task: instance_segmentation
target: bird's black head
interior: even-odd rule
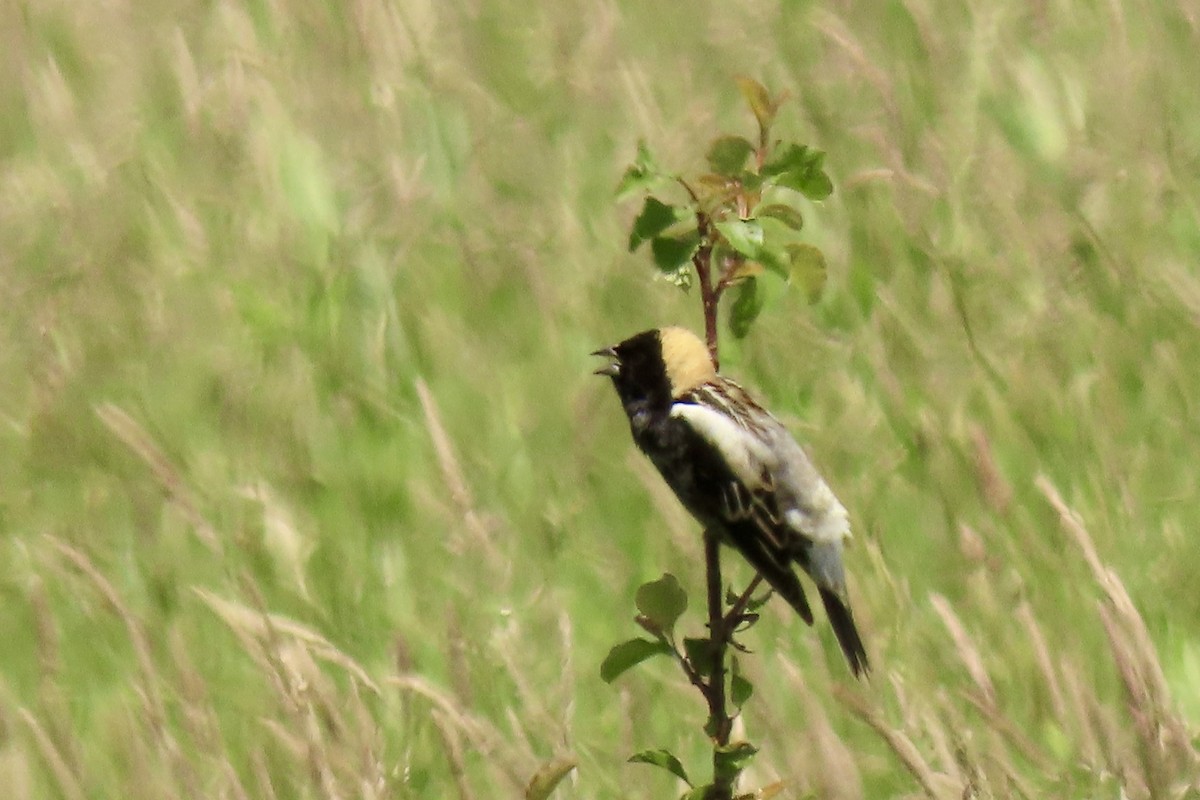
[[[716,375],[706,346],[695,335],[683,328],[671,327],[645,331],[629,338],[616,345],[597,351],[593,354],[612,358],[612,362],[597,370],[596,374],[610,376],[627,412],[634,405],[656,411],[664,411],[670,408],[673,399]]]
[[[598,369],[595,374],[609,376],[622,402],[628,410],[631,404],[642,405],[663,409],[669,408],[671,401],[671,391],[662,356],[662,345],[658,330],[648,330],[627,339],[616,345],[596,351],[593,355],[609,357],[613,361]]]

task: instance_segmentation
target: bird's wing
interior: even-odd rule
[[[719,455],[729,477],[722,488],[718,512],[730,542],[807,623],[812,624],[812,613],[798,578],[792,568],[794,549],[778,503],[771,466],[772,454],[765,442],[726,413],[701,403],[679,402],[672,407],[671,415],[685,423]]]
[[[671,414],[682,420],[722,456],[732,475],[721,502],[729,538],[737,549],[810,625],[812,621],[811,609],[791,565],[796,560],[815,581],[838,641],[855,675],[868,673],[869,661],[849,607],[841,558],[843,541],[850,535],[848,514],[800,446],[780,422],[757,406],[737,384],[727,381],[719,386],[708,384],[694,389],[687,401],[674,404]],[[754,412],[752,416],[740,412],[748,408]]]
[[[702,438],[720,453],[730,470],[747,488],[754,490],[758,487],[771,460],[771,452],[765,441],[741,424],[730,414],[702,402],[676,402],[671,409],[671,416],[684,421]]]

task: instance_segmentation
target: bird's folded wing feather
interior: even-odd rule
[[[720,452],[733,474],[751,491],[759,488],[765,469],[773,459],[768,445],[727,414],[706,405],[676,402],[671,410],[671,415],[684,421],[705,440]]]
[[[763,442],[724,413],[702,405],[677,403],[671,413],[685,423],[720,453],[730,472],[729,481],[721,490],[721,515],[728,540],[808,624],[812,624],[812,613],[798,578],[792,569],[793,549],[788,541],[789,533],[778,508],[773,476],[769,466],[770,453]]]

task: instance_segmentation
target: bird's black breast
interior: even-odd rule
[[[692,514],[706,524],[722,521],[728,506],[728,492],[741,485],[718,451],[714,448],[683,420],[667,413],[646,411],[640,418],[636,410],[630,410],[631,431],[636,444],[650,459],[668,484]]]

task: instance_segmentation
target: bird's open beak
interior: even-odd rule
[[[619,375],[620,367],[619,361],[614,361],[605,365],[594,371],[593,374],[611,377]],[[618,356],[614,347],[607,347],[593,352],[591,355],[617,359]]]

